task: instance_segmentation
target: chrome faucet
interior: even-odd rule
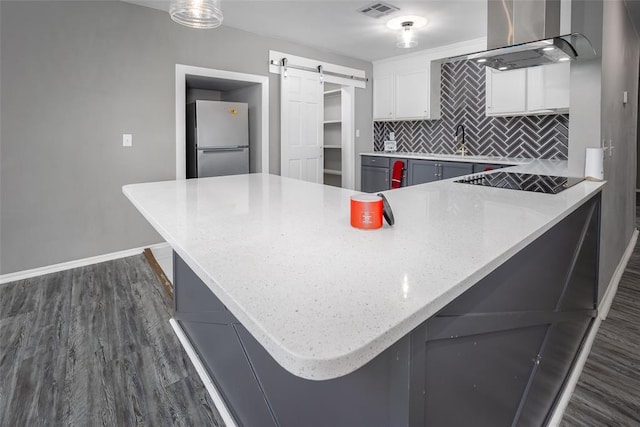
[[[464,126],[460,124],[456,127],[456,131],[454,139],[454,141],[457,145],[456,154],[461,154],[459,155],[464,156],[469,151],[466,149],[465,142],[465,130]],[[459,133],[461,129],[462,140],[460,144],[459,142]]]

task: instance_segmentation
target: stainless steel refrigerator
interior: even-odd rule
[[[187,178],[196,178],[249,173],[248,104],[244,103],[201,100],[197,100],[187,105]]]

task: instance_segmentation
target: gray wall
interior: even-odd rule
[[[162,240],[121,193],[121,186],[129,183],[175,179],[175,63],[270,76],[270,172],[279,174],[279,81],[277,75],[268,73],[268,50],[272,49],[365,70],[368,76],[372,75],[372,63],[357,60],[225,27],[207,31],[190,29],[174,24],[164,12],[116,1],[66,2],[1,2],[0,7],[0,109],[2,126],[0,134],[0,274],[4,274],[156,243]],[[356,90],[356,127],[361,132],[355,152],[372,150],[372,94],[370,85],[366,90]],[[133,133],[133,148],[122,148],[122,133]]]
[[[635,188],[636,178],[638,103],[638,67],[640,52],[639,40],[622,0],[592,0],[584,1],[572,0],[572,31],[581,31],[591,40],[601,57],[592,61],[572,63],[571,114],[569,138],[569,166],[572,173],[584,173],[585,147],[600,147],[602,140],[612,140],[615,147],[611,156],[606,151],[604,166],[606,186],[603,192],[602,205],[600,280],[599,299],[603,295],[617,267],[635,228]],[[624,106],[622,99],[624,90],[629,92],[629,102]]]
[[[638,67],[640,52],[640,41],[631,22],[622,0],[604,0],[603,15],[602,81],[602,107],[601,112],[602,128],[601,139],[613,140],[613,155],[605,154],[605,178],[608,182],[607,187],[603,194],[603,220],[600,273],[601,297],[604,290],[604,286],[608,284],[621,258],[635,227],[635,183],[637,151],[638,73]],[[623,91],[629,91],[629,102],[625,105],[622,101]]]
[[[570,109],[571,119],[569,125],[569,171],[572,176],[583,176],[586,148],[591,147],[601,147],[601,124],[600,120],[602,89],[601,83],[602,71],[602,41],[603,19],[603,0],[571,0],[571,31],[582,33],[590,40],[598,56],[590,61],[571,62],[571,74]]]

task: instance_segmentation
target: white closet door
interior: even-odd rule
[[[281,75],[281,176],[289,177],[317,183],[323,182],[323,87],[318,73],[314,73],[291,69],[287,69],[287,76]]]

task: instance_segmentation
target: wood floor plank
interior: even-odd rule
[[[200,418],[198,421],[199,425],[207,425],[219,427],[224,425],[216,415],[215,406],[206,390],[202,389],[199,384],[192,378],[187,377],[178,381],[167,387],[167,397],[173,404],[172,419],[175,425],[189,427],[184,421],[188,418],[186,414],[199,414]]]
[[[170,316],[161,285],[144,257],[140,255],[2,285],[0,289],[0,426],[42,425],[105,426],[151,425],[218,426],[224,425],[200,380],[168,323]]]
[[[26,345],[30,330],[30,326],[33,320],[34,312],[21,314],[0,320],[0,426],[10,425],[9,420],[12,415],[11,402],[18,386],[17,382],[18,372],[20,367],[19,356]]]
[[[0,318],[12,317],[22,313],[33,312],[42,291],[41,287],[38,284],[39,280],[24,280],[18,281],[13,284],[5,284],[0,289],[0,304],[2,304],[0,312]]]
[[[40,353],[48,353],[52,357],[57,357],[64,352],[68,339],[67,335],[69,329],[66,323],[71,309],[70,301],[71,283],[70,279],[71,273],[67,271],[51,276],[47,276],[35,280],[40,289],[40,294],[34,309],[34,317],[30,334],[27,341],[27,346],[22,353],[21,358],[28,358]]]

